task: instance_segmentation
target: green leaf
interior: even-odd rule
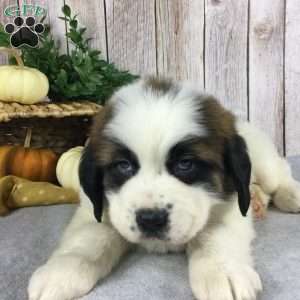
[[[72,21],[71,19],[69,23],[72,28],[76,29],[78,24],[78,21],[74,19],[72,19]]]
[[[89,80],[88,75],[85,71],[84,73],[84,69],[83,71],[80,67],[74,66],[75,71],[77,72],[79,76],[82,81],[87,81]]]
[[[47,16],[48,15],[45,15],[40,19],[40,23],[43,23]]]
[[[68,5],[64,5],[62,9],[63,14],[66,16],[70,17],[71,15],[71,10],[69,6]]]
[[[65,17],[58,17],[58,19],[60,19],[64,21],[68,21],[69,19]]]
[[[71,30],[71,31],[67,33],[67,37],[69,37],[73,43],[74,42],[76,44],[80,42],[82,39],[81,35],[77,32],[73,30]]]
[[[67,82],[67,75],[66,71],[62,69],[61,71],[60,69],[60,71],[57,78],[61,83],[66,84]]]
[[[101,51],[97,50],[91,50],[93,51],[89,51],[89,56],[93,57],[98,56],[101,54]]]
[[[58,101],[70,99],[88,99],[103,104],[113,92],[117,88],[134,80],[138,76],[119,70],[115,65],[104,60],[101,56],[101,52],[96,49],[92,49],[89,44],[90,38],[84,36],[86,29],[85,27],[80,27],[77,16],[72,16],[70,7],[66,5],[62,9],[64,16],[59,18],[67,23],[67,37],[71,40],[74,45],[69,54],[60,54],[60,43],[51,34],[49,25],[45,24],[46,29],[40,36],[40,44],[38,48],[33,48],[21,46],[23,62],[26,66],[36,68],[43,72],[48,78],[50,87],[49,92],[49,97],[53,100]],[[5,33],[2,23],[0,26],[0,46],[9,46],[10,40],[10,36]],[[15,64],[15,61],[10,62]]]
[[[84,28],[80,28],[79,31],[80,34],[83,35],[87,29],[88,28],[82,27]]]

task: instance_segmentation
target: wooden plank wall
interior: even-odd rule
[[[298,0],[231,0],[225,1],[217,0],[50,0],[27,0],[27,3],[39,3],[48,7],[48,19],[52,27],[53,34],[61,41],[62,51],[72,47],[64,37],[65,23],[57,18],[61,14],[61,7],[65,1],[71,6],[73,11],[79,14],[81,23],[88,27],[87,33],[93,38],[92,46],[102,50],[103,56],[114,62],[120,67],[139,74],[150,74],[165,75],[184,80],[188,79],[196,83],[201,89],[205,88],[208,92],[216,95],[224,105],[235,112],[238,116],[255,124],[266,131],[272,138],[280,152],[289,156],[300,154],[300,128],[297,124],[300,117],[300,98],[298,90],[300,85],[300,4]],[[0,7],[1,11],[9,4],[15,0],[1,0]],[[0,22],[8,22],[5,18],[0,14]]]
[[[286,7],[285,50],[285,93],[285,135],[287,155],[300,154],[300,126],[299,122],[300,118],[300,93],[299,89],[300,83],[300,0],[287,0]]]
[[[156,32],[157,74],[161,76],[168,75],[178,79],[189,79],[196,83],[202,90],[204,87],[204,41],[203,37],[204,31],[204,2],[197,0],[156,0]]]
[[[247,36],[248,4],[248,0],[238,1],[219,1],[205,0],[205,86],[207,90],[217,96],[224,105],[235,112],[237,115],[247,121],[248,115],[247,77]]]
[[[3,24],[11,23],[12,21],[12,19],[4,15],[4,9],[9,6],[17,4],[17,1],[15,0],[1,0],[0,5],[0,23]],[[3,64],[7,63],[8,60],[6,54],[4,53],[2,54],[1,52],[0,57],[0,64]]]
[[[283,98],[284,94],[283,85],[283,75],[284,27],[284,0],[268,0],[258,1],[250,1],[250,20],[249,29],[250,33],[249,42],[249,119],[259,126],[267,130],[268,133],[276,144],[282,154],[284,147],[283,139],[284,137],[283,119],[284,109]]]

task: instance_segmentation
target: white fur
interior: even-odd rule
[[[109,123],[105,130],[106,134],[118,139],[126,145],[138,156],[139,160],[151,167],[156,166],[159,164],[163,165],[166,155],[171,146],[189,135],[204,136],[206,132],[205,128],[199,125],[199,114],[197,111],[197,104],[193,99],[195,92],[188,89],[184,88],[177,94],[175,98],[170,94],[159,96],[149,90],[145,91],[142,87],[142,81],[137,83],[123,88],[117,92],[112,101],[115,105],[116,112],[112,122]]]
[[[253,176],[252,181],[258,184],[261,190],[265,193],[264,198],[268,198],[270,201],[272,195],[274,204],[283,211],[296,213],[300,211],[300,185],[292,176],[290,167],[285,159],[279,156],[275,146],[267,135],[253,125],[245,122],[237,122],[237,128],[239,133],[245,140],[247,144],[249,155],[251,160]]]
[[[189,274],[192,291],[197,299],[202,300],[222,299],[223,300],[232,300],[255,299],[255,295],[263,288],[258,274],[255,272],[252,259],[250,244],[255,237],[251,217],[245,218],[241,217],[237,202],[221,203],[213,207],[207,226],[193,241],[188,244],[187,252],[189,259]]]
[[[219,199],[200,186],[194,188],[181,183],[168,173],[165,166],[166,157],[171,147],[189,136],[206,136],[206,129],[199,124],[199,104],[194,100],[195,92],[191,89],[182,86],[179,93],[175,95],[172,93],[159,96],[150,89],[144,89],[142,82],[121,89],[114,97],[115,105],[115,113],[113,118],[105,129],[106,134],[115,138],[124,144],[135,153],[141,165],[138,174],[132,178],[118,191],[107,194],[110,219],[115,228],[130,242],[148,245],[152,249],[152,244],[142,238],[141,233],[137,229],[135,219],[135,210],[149,208],[165,208],[169,202],[173,207],[170,213],[170,230],[168,236],[169,242],[156,241],[155,244],[166,244],[161,251],[165,252],[169,247],[173,248],[184,244],[189,240],[203,227],[208,217],[210,206]],[[156,245],[155,249],[161,248]]]
[[[170,247],[182,245],[191,239],[205,224],[209,215],[210,206],[220,200],[213,194],[208,193],[200,187],[192,188],[165,174],[151,178],[147,177],[142,173],[136,176],[138,178],[130,180],[118,193],[108,195],[109,203],[109,213],[111,222],[125,238],[131,242],[148,245],[148,239],[144,240],[140,232],[137,230],[135,222],[135,211],[140,208],[165,208],[169,202],[174,206],[170,212],[170,229],[168,233],[169,242],[158,242],[165,245],[162,252],[166,252]],[[134,227],[135,231],[131,231],[131,227]]]
[[[118,262],[123,254],[127,252],[129,248],[129,244],[118,234],[114,228],[106,224],[96,222],[91,207],[86,203],[89,201],[81,190],[81,196],[82,202],[66,230],[60,244],[49,259],[46,264],[37,269],[31,278],[28,289],[29,297],[30,300],[64,300],[77,298],[86,294],[94,287],[98,280],[107,276]]]
[[[191,99],[194,92],[187,86],[176,97],[185,99],[174,106],[174,99],[157,100],[158,95],[146,93],[140,83],[120,89],[112,101],[122,100],[117,106],[117,115],[107,128],[106,133],[118,138],[135,152],[141,163],[141,168],[138,174],[132,178],[117,192],[108,193],[109,208],[107,220],[102,223],[97,223],[93,215],[92,207],[85,194],[81,191],[81,204],[66,231],[59,246],[45,265],[39,268],[33,275],[28,286],[29,300],[64,300],[77,298],[89,292],[96,284],[98,280],[108,275],[123,255],[133,244],[138,244],[152,251],[165,252],[186,249],[189,262],[189,274],[191,286],[197,300],[246,300],[255,299],[257,294],[262,288],[260,279],[254,268],[250,245],[255,236],[250,212],[246,218],[242,217],[238,208],[236,196],[229,202],[220,201],[216,194],[207,191],[204,186],[191,187],[179,182],[166,172],[164,165],[168,151],[175,143],[192,134],[205,135],[205,129],[198,125],[195,112],[195,104]],[[274,195],[274,203],[283,210],[297,212],[300,207],[300,188],[292,177],[286,161],[280,158],[272,144],[266,136],[249,124],[237,122],[238,132],[246,139],[253,168],[253,182],[267,195]],[[143,239],[134,222],[134,211],[138,208],[166,207],[168,203],[173,205],[170,214],[170,230],[167,241],[159,241]]]

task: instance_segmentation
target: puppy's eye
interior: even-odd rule
[[[183,172],[187,172],[191,171],[194,167],[194,161],[192,159],[188,158],[184,158],[180,160],[179,160],[176,165],[175,167],[177,171]]]
[[[134,171],[134,167],[130,161],[123,159],[125,160],[121,160],[117,162],[116,163],[115,165],[116,167],[119,171],[120,172],[124,174],[129,175],[133,173]]]

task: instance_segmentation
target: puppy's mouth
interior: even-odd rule
[[[186,235],[184,235],[180,237],[175,239],[171,237],[169,232],[156,232],[158,233],[148,234],[141,233],[139,240],[139,242],[146,241],[151,241],[155,242],[156,241],[163,242],[170,245],[176,246],[180,246],[185,244],[191,239]]]
[[[166,232],[153,232],[143,233],[142,231],[141,235],[142,233],[142,238],[148,240],[158,240],[165,241],[169,240],[169,239]]]

